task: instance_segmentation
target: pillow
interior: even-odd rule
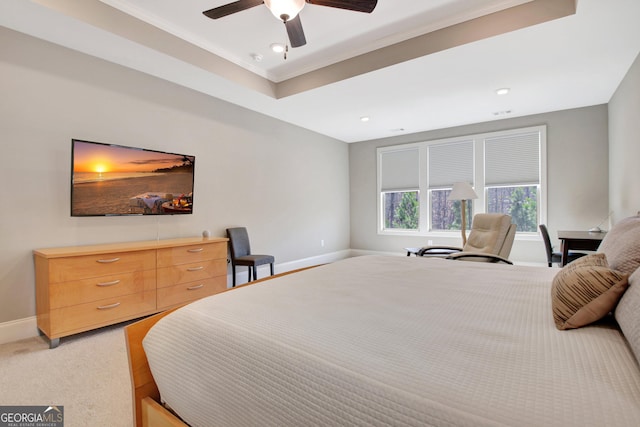
[[[626,218],[614,225],[604,238],[597,251],[605,254],[611,268],[624,273],[631,274],[640,266],[640,216],[636,216]]]
[[[615,317],[637,360],[640,362],[640,310],[637,308],[640,307],[640,269],[637,269],[636,272],[629,277],[629,286],[627,290],[615,310]]]
[[[594,253],[579,258],[566,265],[564,268],[568,270],[572,270],[576,268],[588,266],[596,267],[596,266],[609,268],[609,266],[606,255],[603,253]]]
[[[628,275],[609,269],[604,254],[594,254],[598,256],[587,256],[579,259],[565,266],[553,279],[551,292],[553,317],[556,327],[561,330],[577,328],[590,324],[602,318],[612,311],[628,286]]]

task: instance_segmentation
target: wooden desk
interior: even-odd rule
[[[562,255],[561,262],[562,266],[566,265],[569,250],[586,250],[593,251],[597,250],[601,242],[605,236],[606,232],[571,231],[558,231],[558,239],[561,240],[561,251]]]

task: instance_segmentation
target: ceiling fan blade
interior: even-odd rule
[[[373,12],[377,4],[377,0],[306,0],[306,3],[317,5],[349,10],[354,11],[369,13]]]
[[[306,38],[304,33],[299,14],[295,18],[286,22],[285,23],[286,28],[290,43],[292,48],[300,47],[306,45]]]
[[[216,19],[224,17],[228,15],[258,6],[265,2],[262,0],[240,0],[221,6],[203,12],[204,15],[212,19]]]

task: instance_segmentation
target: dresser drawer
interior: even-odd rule
[[[49,260],[49,282],[54,283],[65,282],[94,277],[98,277],[120,273],[147,270],[151,270],[156,268],[156,251],[152,250],[146,251],[139,251],[80,256],[54,259]]]
[[[209,260],[193,263],[176,265],[169,267],[158,268],[157,283],[158,288],[170,286],[182,283],[188,283],[197,280],[202,280],[224,275],[226,281],[226,261],[218,259],[216,260]]]
[[[52,337],[67,335],[85,330],[92,329],[152,313],[156,311],[156,291],[149,291],[129,295],[106,299],[89,303],[72,306],[51,310],[51,331]]]
[[[175,305],[183,304],[189,302],[211,295],[221,292],[227,289],[226,276],[221,276],[213,278],[162,288],[157,290],[157,306],[159,310],[165,309]]]
[[[205,260],[218,259],[226,259],[227,255],[227,247],[225,242],[217,242],[216,243],[202,244],[159,249],[157,253],[158,257],[158,267],[165,267],[180,264],[191,263]]]
[[[50,286],[50,308],[53,309],[116,297],[149,291],[153,291],[156,287],[156,270],[146,270],[144,271],[137,271],[74,281],[59,283],[55,283]]]

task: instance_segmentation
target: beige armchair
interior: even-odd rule
[[[458,260],[469,260],[487,262],[501,262],[512,264],[508,259],[514,240],[517,225],[511,223],[511,216],[504,214],[485,214],[476,214],[473,219],[471,229],[466,243],[462,248],[450,246],[430,246],[421,248],[418,252],[417,256],[436,257]]]

